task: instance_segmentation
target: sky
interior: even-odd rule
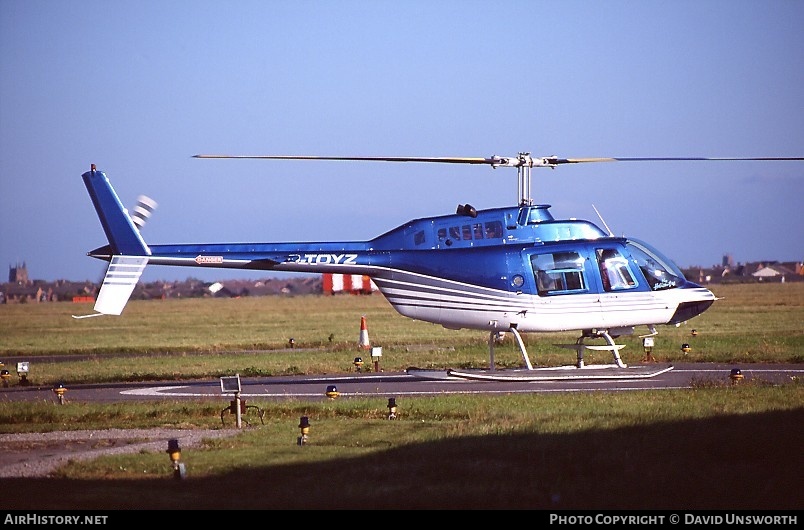
[[[584,157],[804,157],[804,1],[590,1],[295,1],[0,0],[0,266],[26,265],[31,279],[100,282],[107,265],[85,254],[107,242],[80,176],[94,164],[108,176],[129,209],[143,193],[160,204],[142,231],[147,243],[193,243],[368,240],[414,218],[454,213],[458,203],[486,209],[517,204],[516,169],[444,164],[196,159],[198,153],[278,155],[481,157],[529,152],[535,156]],[[555,218],[586,218],[600,225],[595,207],[613,232],[646,240],[683,267],[717,265],[727,253],[737,262],[804,260],[804,162],[709,162],[587,163],[533,171],[533,199],[551,206]],[[142,281],[207,280],[274,277],[277,273],[153,266],[146,268]]]

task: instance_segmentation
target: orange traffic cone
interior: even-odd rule
[[[359,345],[361,349],[368,350],[370,349],[370,346],[365,316],[361,316],[361,322],[359,340]]]

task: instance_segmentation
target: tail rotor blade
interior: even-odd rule
[[[137,205],[134,207],[130,216],[137,229],[141,230],[158,205],[153,199],[144,195],[140,195],[137,199]]]

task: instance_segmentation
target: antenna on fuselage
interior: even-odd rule
[[[613,237],[614,235],[603,218],[602,216],[594,205],[592,205],[592,206],[602,223],[606,229],[610,237]]]

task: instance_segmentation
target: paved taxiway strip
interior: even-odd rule
[[[722,366],[708,368],[698,365],[686,365],[653,378],[629,380],[597,380],[515,381],[478,381],[448,378],[435,380],[425,380],[405,374],[354,374],[326,377],[257,378],[244,380],[240,397],[244,399],[285,399],[289,398],[324,399],[327,387],[335,384],[339,397],[435,396],[450,394],[510,394],[605,391],[664,390],[690,388],[696,380],[729,381],[732,367]],[[205,386],[178,385],[145,387],[121,391],[121,395],[133,397],[162,398],[199,398],[221,396],[220,386],[210,384]],[[774,368],[765,366],[741,370],[745,380],[758,379],[784,382],[796,377],[804,377],[804,368],[793,366]]]
[[[729,384],[731,370],[737,366],[691,363],[676,366],[671,370],[653,377],[630,380],[574,379],[547,381],[493,381],[456,379],[452,378],[424,379],[405,373],[352,373],[324,376],[241,377],[241,398],[245,400],[268,399],[326,400],[326,389],[332,385],[336,386],[339,398],[364,397],[422,397],[454,394],[475,395],[490,395],[574,392],[656,390],[689,389],[710,381]],[[68,402],[119,402],[144,400],[211,399],[231,399],[234,394],[222,392],[219,379],[197,381],[136,383],[127,383],[67,386],[66,398]],[[776,384],[789,383],[804,377],[804,364],[739,366],[745,381],[760,380]],[[0,388],[0,401],[53,401],[55,397],[51,388],[33,387]]]

